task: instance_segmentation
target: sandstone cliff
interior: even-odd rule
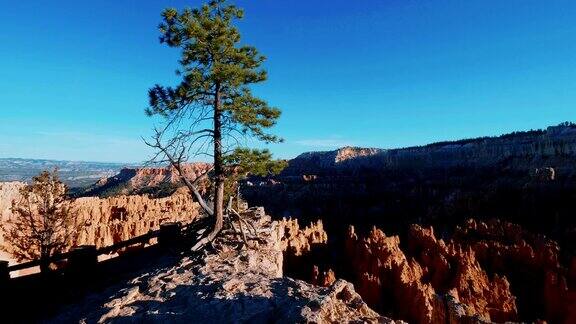
[[[181,188],[172,195],[164,198],[151,198],[146,195],[125,195],[107,198],[87,197],[75,199],[71,203],[72,211],[77,213],[77,226],[80,230],[74,245],[90,244],[98,247],[107,246],[144,234],[151,230],[157,230],[162,222],[180,222],[184,224],[192,221],[199,215],[199,205],[193,201],[186,188]]]
[[[26,184],[22,182],[0,182],[0,222],[4,223],[12,217],[12,213],[11,209],[13,201],[19,199],[20,195],[19,191]],[[16,263],[11,254],[5,251],[0,251],[0,260],[8,261],[12,264]],[[4,246],[4,239],[3,234],[0,228],[0,246]]]
[[[303,172],[314,173],[326,169],[367,166],[372,166],[372,159],[378,155],[385,154],[386,150],[375,148],[345,147],[334,151],[318,152],[306,152],[289,161],[289,166],[283,171],[283,175],[293,176]]]
[[[281,246],[282,250],[287,252],[289,255],[298,256],[308,253],[312,250],[314,245],[322,245],[327,243],[328,238],[327,234],[324,230],[321,219],[301,229],[297,219],[284,219],[279,223],[284,230],[281,242]]]
[[[169,197],[161,198],[152,198],[146,195],[119,196],[107,198],[87,197],[74,199],[69,202],[71,211],[77,215],[74,228],[78,231],[70,245],[74,246],[87,244],[99,247],[108,246],[146,233],[151,230],[159,229],[160,223],[175,221],[183,223],[188,223],[194,220],[199,214],[199,205],[193,201],[185,188],[181,188]],[[5,222],[13,217],[11,210],[12,203],[20,198],[19,189],[26,184],[18,182],[0,183],[0,221]],[[0,243],[9,250],[10,248],[4,241],[0,234]],[[3,259],[9,260],[13,263],[16,262],[7,255],[3,255]]]
[[[284,232],[281,242],[281,248],[284,253],[284,270],[285,274],[299,278],[320,286],[327,287],[331,285],[337,280],[334,271],[323,264],[318,263],[324,258],[323,253],[329,253],[327,244],[328,240],[328,235],[324,229],[321,219],[301,229],[297,219],[281,219],[280,224]]]
[[[549,127],[545,130],[537,130],[522,132],[516,132],[499,136],[454,141],[440,142],[422,146],[383,150],[385,149],[346,147],[333,151],[304,153],[289,162],[289,167],[283,172],[283,176],[293,176],[301,174],[309,174],[324,173],[329,169],[347,172],[364,168],[385,168],[398,169],[420,167],[424,168],[439,167],[468,167],[493,166],[506,160],[515,159],[514,169],[533,170],[540,167],[554,165],[558,167],[565,173],[571,165],[567,163],[576,157],[576,126],[567,124]]]
[[[494,321],[500,322],[517,320],[516,297],[510,292],[510,285],[505,277],[497,275],[489,276],[476,259],[475,254],[470,248],[451,241],[447,243],[436,238],[432,228],[427,229],[417,225],[412,225],[404,252],[401,247],[399,236],[386,236],[382,231],[375,228],[364,238],[359,238],[355,232],[354,227],[350,227],[345,243],[345,253],[336,259],[338,264],[331,264],[343,272],[337,273],[327,266],[326,255],[332,253],[327,244],[327,235],[320,221],[312,223],[304,228],[300,228],[297,220],[285,219],[280,222],[285,232],[281,245],[285,258],[285,272],[320,286],[329,286],[342,276],[350,279],[356,286],[358,292],[367,303],[378,310],[414,323],[452,323]]]
[[[576,250],[576,222],[573,216],[573,200],[576,187],[576,126],[564,124],[537,131],[518,132],[501,136],[437,143],[419,147],[388,150],[349,148],[328,152],[312,152],[303,154],[289,162],[289,167],[278,176],[264,179],[253,177],[242,186],[242,194],[250,205],[264,206],[270,213],[279,217],[294,217],[305,223],[324,215],[323,226],[329,234],[343,236],[348,225],[355,225],[360,231],[375,225],[389,232],[404,233],[411,224],[424,224],[433,226],[443,237],[472,215],[478,219],[497,218],[518,224],[534,232],[541,233],[558,242],[562,254],[574,254]],[[542,313],[538,307],[523,306],[520,302],[519,309],[536,309],[538,314]],[[491,268],[484,268],[491,275]]]
[[[165,196],[169,195],[182,185],[178,172],[172,167],[147,167],[143,168],[124,168],[117,174],[107,178],[103,178],[84,191],[79,193],[80,196],[95,196],[106,197],[125,194],[126,195],[143,194],[148,193],[157,196]],[[203,174],[211,168],[211,164],[199,162],[197,163],[182,164],[183,170],[189,180],[193,181],[199,176]]]

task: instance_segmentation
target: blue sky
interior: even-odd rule
[[[506,0],[409,0],[353,1],[317,0],[249,1],[235,2],[246,9],[246,18],[239,23],[244,42],[257,46],[268,58],[269,81],[255,88],[256,93],[284,111],[276,130],[287,142],[271,147],[277,157],[288,158],[305,151],[330,149],[346,145],[391,148],[423,144],[436,141],[499,134],[511,131],[543,127],[576,118],[576,1]],[[16,157],[128,162],[144,161],[150,153],[139,137],[149,135],[153,122],[142,113],[147,103],[147,89],[156,83],[168,85],[176,83],[174,73],[178,51],[159,45],[157,27],[163,7],[198,6],[199,1],[0,1],[0,157]]]

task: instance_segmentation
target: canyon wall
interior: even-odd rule
[[[93,185],[82,191],[76,191],[75,196],[94,196],[107,197],[121,195],[150,194],[154,196],[161,197],[170,195],[178,188],[182,186],[179,173],[172,167],[148,167],[144,168],[124,168],[117,174],[110,177],[101,179]],[[182,169],[189,181],[193,181],[210,170],[212,165],[208,163],[196,162],[198,163],[187,163],[182,165]],[[200,190],[203,192],[206,188],[200,184]]]
[[[290,161],[288,168],[281,174],[285,176],[298,176],[302,174],[322,174],[328,171],[344,174],[368,168],[400,169],[413,168],[478,167],[494,166],[504,161],[513,159],[515,163],[512,167],[519,169],[528,169],[537,168],[543,165],[553,165],[562,172],[569,172],[573,174],[572,166],[568,163],[570,159],[576,158],[576,126],[571,124],[563,124],[549,127],[545,130],[538,130],[522,132],[516,132],[495,137],[486,137],[454,141],[440,142],[422,146],[394,149],[385,149],[350,147],[346,147],[333,151],[304,153]]]
[[[572,124],[563,124],[542,130],[512,133],[501,136],[437,143],[419,147],[389,150],[346,147],[335,151],[305,153],[290,161],[288,167],[279,175],[265,178],[251,177],[242,185],[242,194],[250,205],[261,205],[278,218],[291,217],[305,224],[321,219],[323,229],[330,235],[327,244],[317,244],[299,257],[288,255],[285,267],[290,274],[321,285],[336,278],[344,278],[353,282],[365,300],[373,307],[390,316],[420,323],[432,323],[455,320],[512,320],[533,321],[540,319],[562,323],[574,322],[574,298],[576,262],[576,220],[573,216],[573,203],[576,184],[576,127]],[[348,225],[354,225],[354,231],[348,231]],[[466,222],[472,216],[476,221]]]
[[[519,311],[528,319],[536,317],[541,317],[553,323],[569,323],[576,322],[576,258],[573,254],[561,253],[561,245],[541,234],[535,234],[525,230],[519,225],[493,219],[486,222],[480,222],[473,220],[469,220],[457,228],[452,239],[459,244],[465,245],[473,251],[482,266],[491,273],[505,275],[511,282],[512,291],[518,298]]]
[[[302,279],[314,284],[321,286],[328,286],[335,282],[336,278],[333,270],[324,266],[320,261],[325,259],[324,253],[330,253],[328,245],[328,235],[324,228],[321,220],[311,223],[305,227],[301,228],[297,219],[282,219],[279,223],[283,232],[281,243],[281,248],[284,255],[284,271],[285,275]]]
[[[295,217],[305,223],[321,218],[329,232],[335,231],[344,236],[348,223],[366,229],[374,225],[404,232],[411,223],[434,225],[439,233],[444,233],[471,216],[481,219],[498,218],[519,224],[530,230],[550,235],[561,244],[568,246],[564,251],[576,252],[576,240],[570,238],[576,227],[576,220],[572,215],[573,193],[576,188],[576,127],[572,125],[560,125],[539,131],[518,132],[501,136],[431,144],[427,146],[390,150],[354,148],[349,147],[334,151],[305,153],[289,161],[288,167],[278,175],[265,178],[251,177],[242,184],[242,194],[250,205],[264,206],[270,213],[278,217]]]

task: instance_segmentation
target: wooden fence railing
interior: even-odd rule
[[[181,240],[183,233],[190,229],[192,224],[199,225],[200,221],[194,221],[183,226],[177,222],[172,222],[161,224],[159,229],[147,233],[115,244],[97,249],[92,245],[84,245],[72,248],[70,251],[60,254],[56,254],[45,260],[35,260],[9,266],[8,261],[0,261],[0,282],[4,280],[10,279],[10,272],[17,271],[39,266],[43,263],[55,263],[60,261],[67,260],[66,268],[80,268],[95,264],[99,255],[109,254],[134,245],[149,243],[151,239],[157,238],[160,246],[170,247],[176,244]]]

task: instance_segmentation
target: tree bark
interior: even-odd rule
[[[215,219],[214,227],[207,240],[211,241],[216,237],[223,227],[224,207],[224,185],[225,177],[223,164],[224,164],[222,152],[222,126],[220,100],[220,84],[216,84],[214,107],[214,174],[214,186],[215,190],[214,197],[214,206],[213,210]]]
[[[41,273],[45,274],[48,273],[49,269],[50,262],[48,260],[50,256],[46,250],[46,248],[45,246],[41,246],[40,249],[41,249],[40,258],[40,269]]]

